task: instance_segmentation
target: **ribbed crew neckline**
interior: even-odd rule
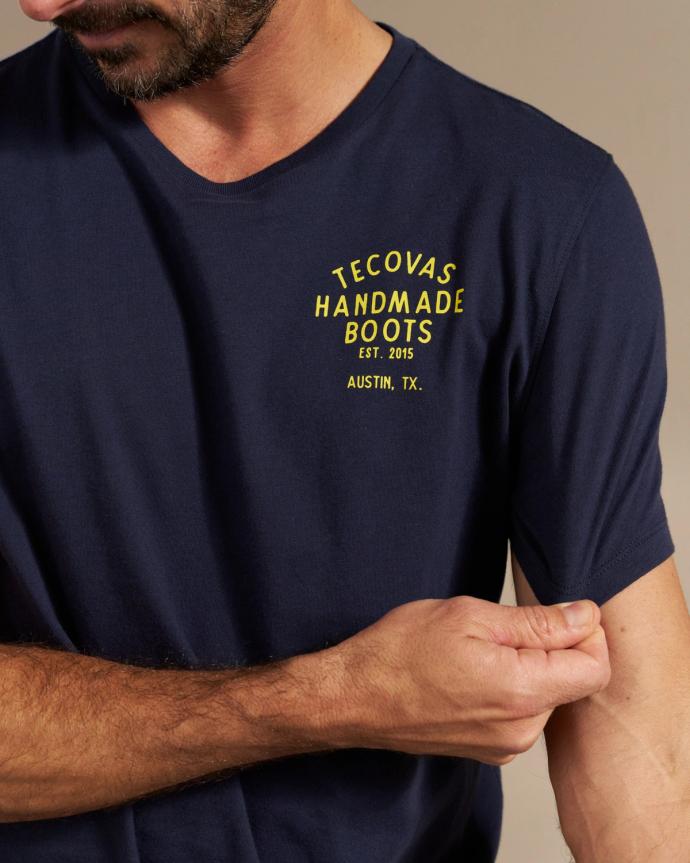
[[[186,165],[153,134],[131,103],[109,90],[100,77],[98,68],[86,54],[72,45],[62,31],[57,31],[58,35],[65,42],[67,49],[107,112],[110,120],[121,126],[122,133],[138,148],[147,161],[151,160],[163,170],[169,182],[191,190],[229,196],[251,190],[317,156],[361,124],[380,104],[396,82],[418,46],[417,42],[386,22],[374,21],[377,25],[388,31],[393,38],[387,54],[364,86],[349,104],[323,129],[298,149],[254,173],[236,181],[216,182],[204,177]]]

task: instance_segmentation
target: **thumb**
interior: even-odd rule
[[[547,652],[524,650],[519,651],[523,669],[528,672],[527,677],[531,689],[546,707],[550,708],[588,696],[607,686],[610,680],[611,669],[605,631],[599,624],[596,628],[572,649],[557,649]]]
[[[538,605],[512,606],[493,603],[480,621],[485,638],[488,631],[489,638],[497,643],[517,648],[533,648],[545,650],[564,649],[575,645],[592,633],[600,623],[600,610],[597,604],[587,598],[575,602],[546,605]]]

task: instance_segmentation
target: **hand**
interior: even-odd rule
[[[583,601],[587,613],[583,624],[570,626],[562,608],[569,604],[508,606],[465,595],[442,599],[421,599],[397,606],[374,623],[330,649],[342,664],[344,685],[342,710],[339,742],[347,746],[390,749],[416,754],[437,754],[472,758],[488,764],[504,765],[535,744],[555,706],[583,698],[604,688],[611,678],[608,651],[598,605],[588,599]]]

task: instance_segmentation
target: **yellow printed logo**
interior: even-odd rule
[[[453,272],[457,270],[456,263],[437,264],[436,256],[394,250],[371,254],[365,259],[356,259],[330,270],[333,278],[331,291],[316,296],[314,310],[315,318],[342,318],[344,344],[358,346],[356,358],[362,360],[411,360],[414,356],[413,342],[424,344],[431,341],[434,321],[438,316],[459,315],[463,313],[463,288],[451,284]],[[386,374],[351,375],[347,383],[348,388],[365,389],[395,389],[394,376]],[[375,280],[385,273],[396,274],[403,283],[390,290],[377,289]],[[399,378],[402,391],[422,391],[417,377],[402,374]]]

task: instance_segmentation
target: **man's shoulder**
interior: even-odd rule
[[[486,83],[449,64],[420,44],[417,52],[418,108],[428,129],[444,128],[450,134],[451,157],[481,177],[516,190],[539,192],[565,201],[578,199],[590,189],[611,159],[609,150],[534,104]]]

